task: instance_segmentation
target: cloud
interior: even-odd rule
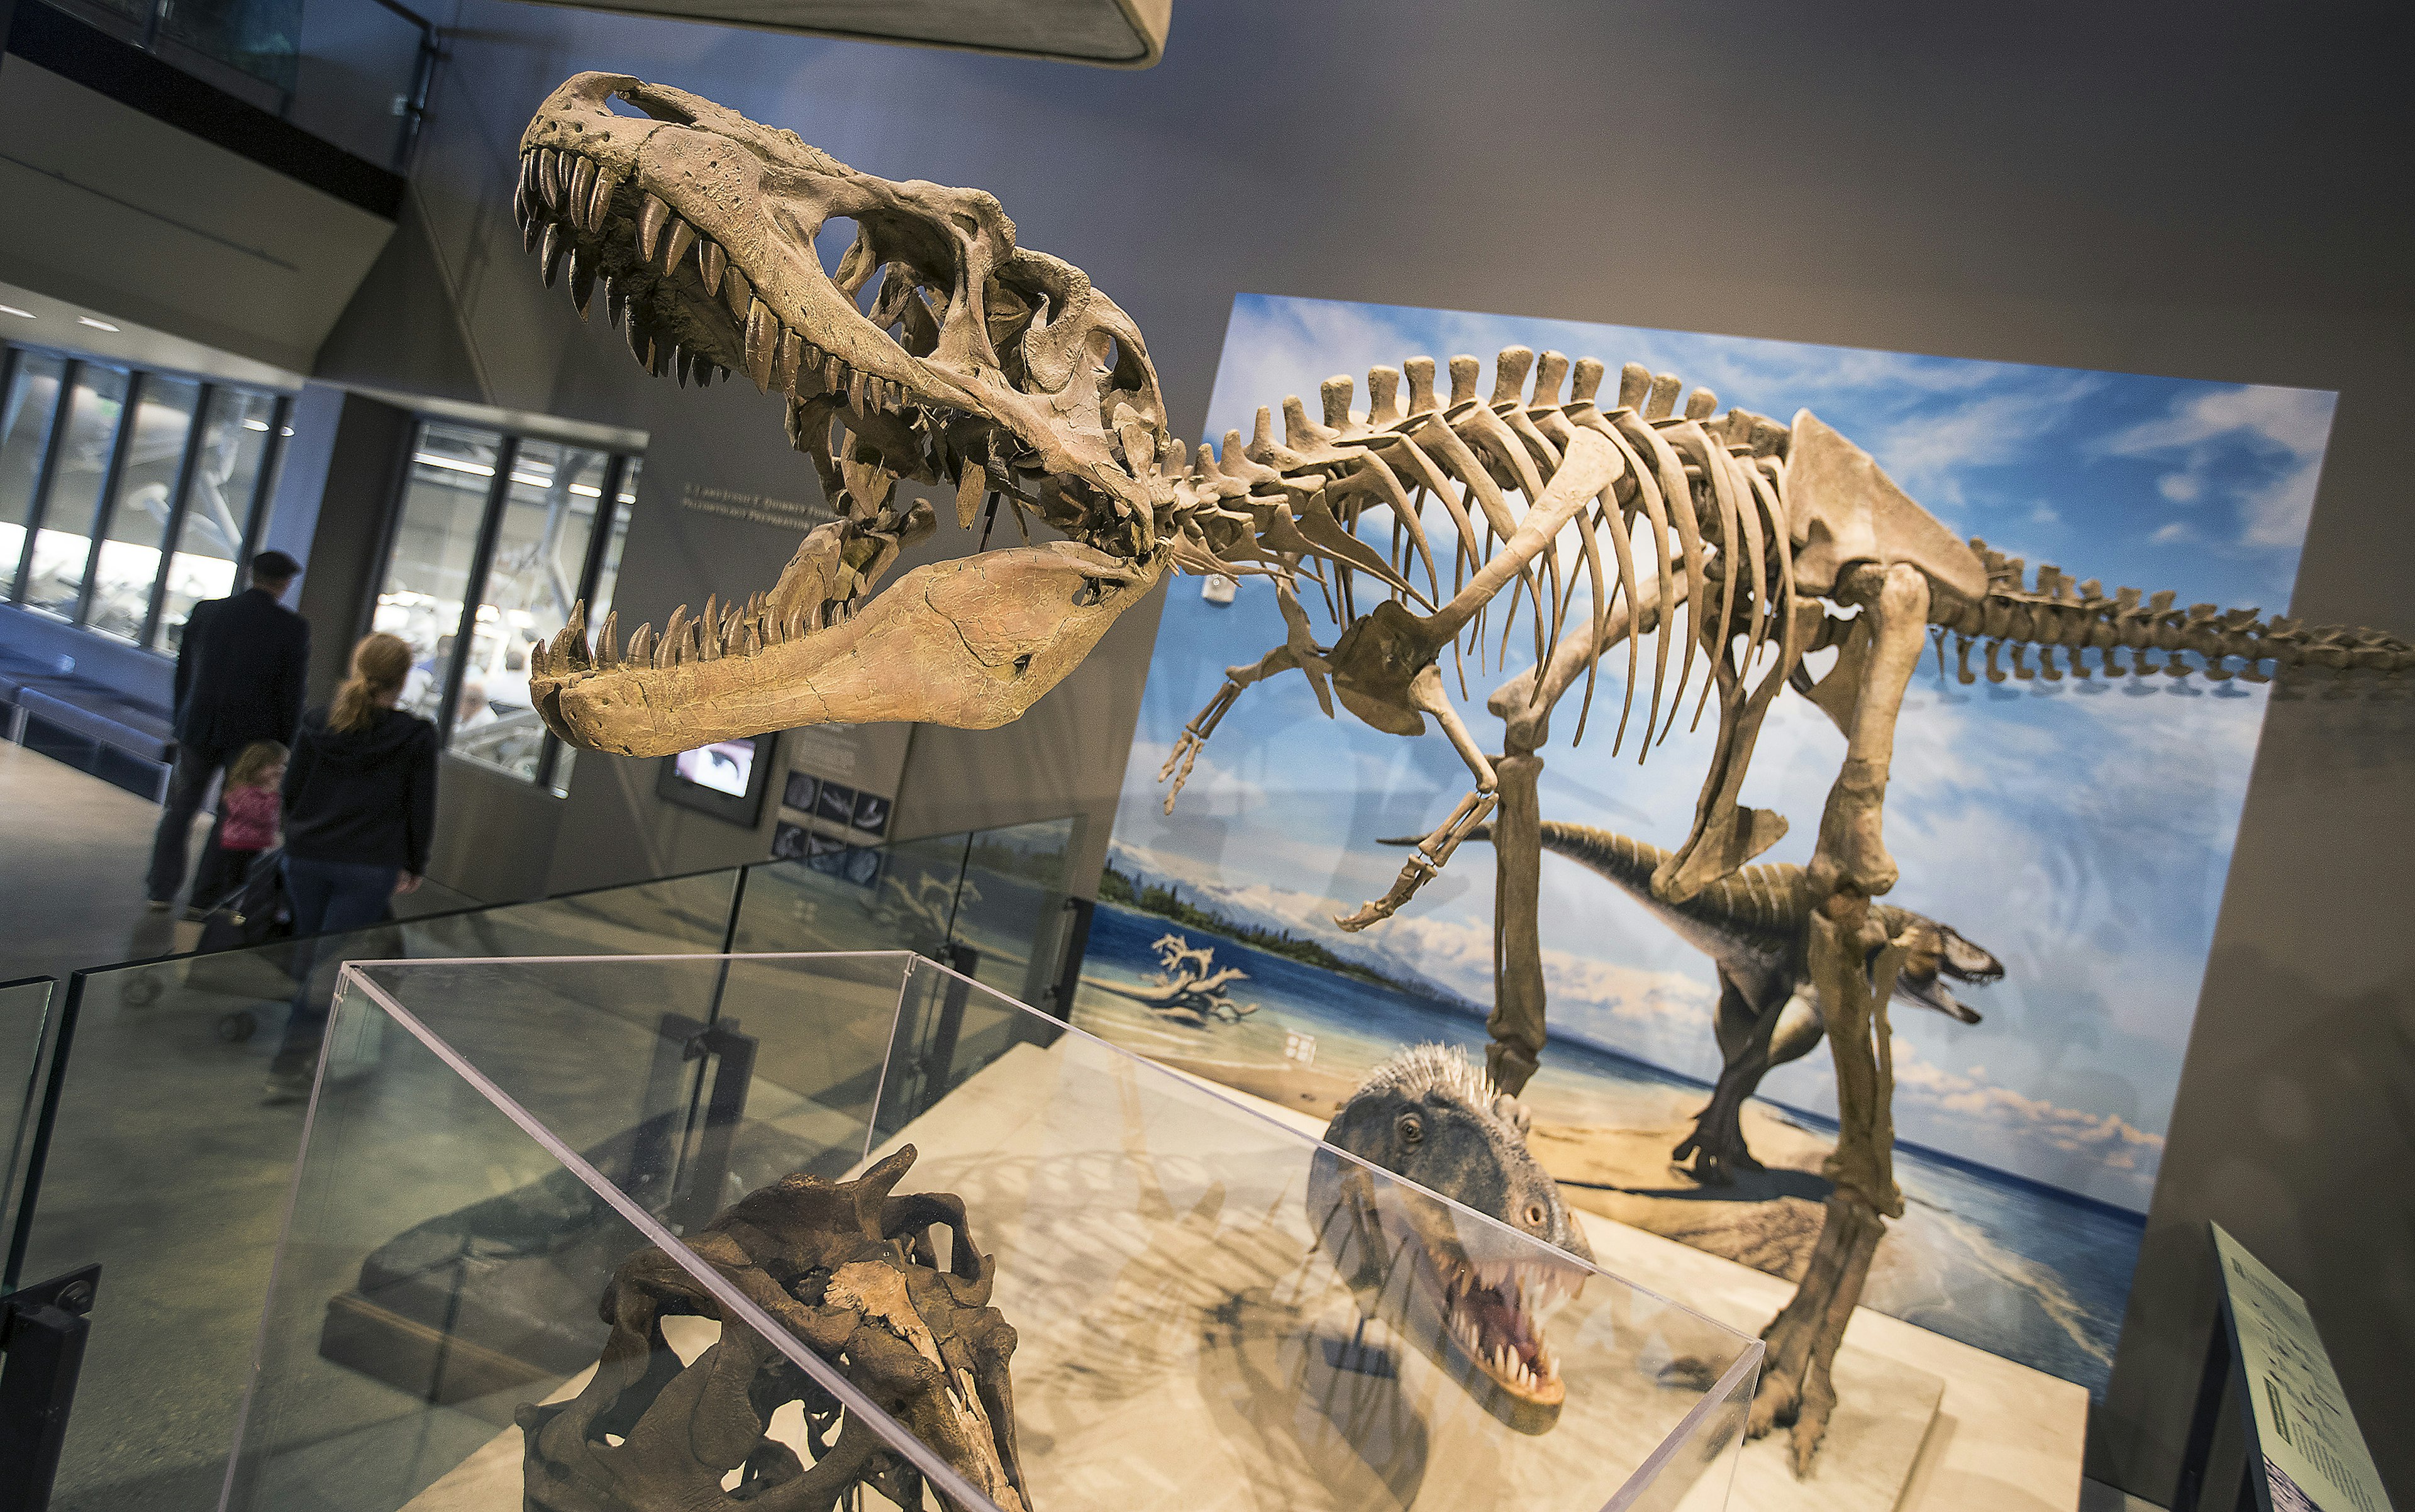
[[[2140,1129],[2119,1115],[2068,1107],[1983,1079],[1983,1067],[1972,1066],[1971,1075],[1950,1071],[1926,1059],[1914,1044],[1898,1034],[1891,1040],[1898,1107],[1909,1110],[1924,1105],[1957,1116],[1958,1121],[1995,1129],[2018,1139],[2068,1155],[2083,1155],[2109,1171],[2131,1174],[2151,1181],[2166,1144],[2164,1136]]]
[[[2055,369],[2010,369],[2022,375],[2018,384],[2002,382],[1988,391],[1943,408],[1929,407],[1907,416],[1866,443],[1893,477],[1926,503],[1958,505],[1967,502],[1963,476],[1968,469],[2002,464],[2023,455],[2035,440],[2064,426],[2074,411],[2104,383],[2100,375]]]
[[[2122,429],[2096,443],[2102,455],[2179,460],[2180,468],[2158,480],[2165,498],[2181,502],[2194,502],[2212,492],[2229,495],[2239,511],[2241,546],[2252,547],[2294,547],[2302,542],[2313,503],[2336,398],[2331,392],[2257,385],[2229,385],[2177,399],[2168,414]],[[2155,540],[2180,539],[2156,532]]]

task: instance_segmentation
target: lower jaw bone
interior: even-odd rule
[[[1152,585],[1157,572],[1072,543],[1055,542],[926,565],[904,575],[846,623],[748,655],[663,667],[598,667],[538,693],[549,725],[576,746],[638,756],[672,754],[715,741],[813,724],[906,721],[982,729],[1012,722],[1079,664],[1117,618]]]

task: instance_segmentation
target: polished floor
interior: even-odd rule
[[[159,812],[158,805],[58,761],[12,744],[0,742],[0,981],[52,974],[63,982],[76,970],[160,955],[194,945],[200,928],[180,922],[179,913],[147,909],[142,884]],[[431,883],[398,905],[407,917],[469,906],[474,901]],[[189,854],[198,857],[210,822],[206,815],[196,817]]]
[[[48,1173],[40,1189],[22,1280],[32,1281],[98,1261],[104,1269],[53,1512],[200,1512],[218,1504],[302,1125],[302,1108],[262,1104],[264,1075],[293,985],[282,950],[99,972],[86,979]],[[45,756],[0,742],[0,981],[50,973],[66,984],[70,972],[189,948],[199,928],[144,906],[141,880],[158,811],[155,805]],[[442,921],[372,932],[352,953],[399,956],[449,927]],[[0,1153],[5,1155],[26,1068],[0,1065],[10,1105],[0,1109]],[[403,903],[412,913],[470,901],[429,888]],[[0,1057],[20,1055],[27,1036],[0,1035]]]

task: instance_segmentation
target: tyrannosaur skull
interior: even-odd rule
[[[989,193],[862,174],[800,141],[698,97],[620,74],[573,77],[545,101],[523,135],[517,210],[549,283],[564,272],[582,314],[597,295],[649,372],[699,384],[736,371],[786,398],[788,439],[813,461],[839,519],[813,531],[768,592],[673,615],[659,637],[644,626],[623,645],[609,619],[592,647],[579,620],[533,659],[531,694],[550,728],[572,744],[638,755],[661,754],[770,728],[834,721],[916,720],[982,728],[1012,720],[1072,668],[1163,567],[1159,515],[1174,496],[1163,402],[1138,329],[1077,267],[1016,245],[1013,226]],[[917,568],[876,598],[865,598],[903,548],[935,529],[930,506],[895,501],[898,479],[954,487],[959,522],[969,526],[985,497],[1037,515],[1071,539]],[[854,224],[853,243],[826,270],[816,239],[841,219]]]
[[[868,1484],[908,1511],[923,1506],[921,1475],[865,1423],[751,1327],[724,1316],[719,1302],[662,1250],[646,1249],[616,1269],[599,1309],[612,1329],[592,1379],[568,1402],[520,1406],[515,1417],[524,1431],[524,1503],[531,1512],[830,1512],[853,1487]],[[685,1243],[1005,1512],[1026,1512],[1029,1505],[1016,1446],[1009,1364],[1017,1336],[989,1301],[995,1265],[971,1244],[962,1200],[950,1194],[889,1195],[917,1156],[909,1145],[848,1183],[795,1174],[744,1197]],[[719,1320],[721,1339],[686,1366],[666,1340],[661,1320],[681,1314]],[[766,1432],[773,1414],[790,1401],[802,1405],[812,1463]],[[950,1235],[944,1269],[932,1236],[936,1228]]]

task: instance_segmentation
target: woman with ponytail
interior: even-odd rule
[[[437,736],[432,724],[395,707],[412,669],[412,649],[398,636],[378,632],[363,637],[353,649],[349,673],[329,707],[306,713],[294,740],[283,786],[284,871],[297,937],[361,928],[387,917],[390,897],[416,890],[427,864],[435,817]],[[305,966],[282,1046],[272,1067],[268,1094],[274,1101],[308,1096],[324,1028],[326,1005]]]

